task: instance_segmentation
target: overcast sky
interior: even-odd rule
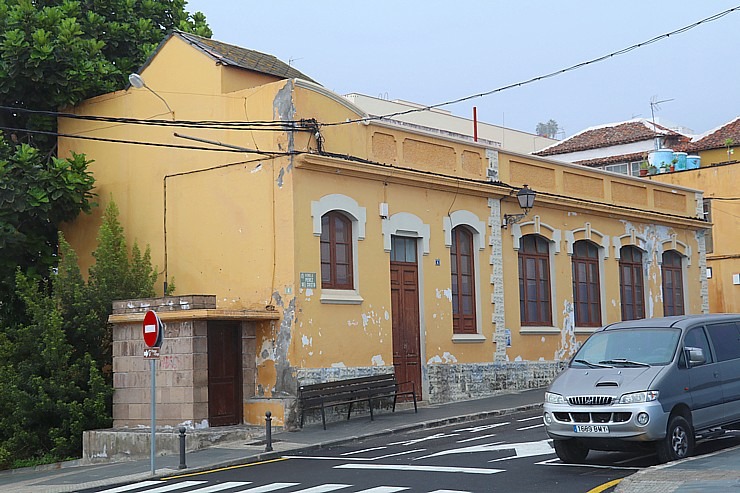
[[[614,52],[696,22],[739,5],[740,0],[624,0],[609,2],[590,0],[537,1],[406,0],[317,0],[307,1],[189,0],[186,10],[203,12],[217,40],[275,55],[339,95],[355,92],[375,97],[404,100],[430,105],[482,93],[555,71]],[[621,55],[552,78],[443,108],[469,118],[477,105],[479,120],[534,133],[537,123],[555,119],[566,137],[591,126],[639,117],[651,118],[651,101],[672,100],[661,103],[655,115],[702,133],[740,116],[740,11]]]

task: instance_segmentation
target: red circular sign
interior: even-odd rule
[[[156,312],[150,310],[146,312],[143,323],[143,335],[145,344],[149,347],[157,347],[161,345],[163,325]]]

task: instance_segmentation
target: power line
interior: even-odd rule
[[[35,110],[17,107],[5,106],[0,106],[0,110],[16,113],[22,113],[59,118],[73,119],[111,123],[192,128],[201,128],[231,130],[257,130],[280,131],[308,131],[312,129],[305,127],[311,123],[305,120],[271,121],[252,121],[246,122],[234,121],[230,122],[207,120],[196,121],[182,120],[141,119],[121,117],[110,117],[91,115],[83,115],[42,110]]]
[[[0,126],[0,130],[16,132],[22,132],[35,134],[48,135],[73,139],[87,140],[112,143],[134,145],[190,150],[195,150],[216,152],[249,153],[257,154],[274,157],[277,156],[289,156],[302,154],[306,151],[266,151],[243,149],[221,148],[214,148],[172,144],[107,138],[68,134],[48,131],[21,129],[17,128]]]
[[[677,34],[681,34],[701,25],[721,18],[740,9],[740,5],[734,7],[691,24],[616,51],[587,61],[581,62],[563,69],[515,83],[510,84],[488,91],[428,106],[401,111],[384,115],[368,117],[338,122],[324,123],[323,126],[332,126],[386,119],[407,114],[429,110],[481,97],[487,96],[510,89],[526,85],[565,73],[621,55],[662,40]]]

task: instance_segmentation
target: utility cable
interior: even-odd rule
[[[701,25],[721,18],[740,9],[740,5],[737,6],[672,31],[602,56],[573,65],[550,73],[507,85],[488,91],[436,104],[378,116],[372,116],[356,119],[350,119],[339,122],[324,123],[323,126],[332,126],[386,119],[407,114],[429,110],[478,98],[487,96],[513,88],[519,87],[550,78],[627,53],[670,37],[677,34],[681,34]]]

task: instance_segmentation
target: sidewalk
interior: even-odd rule
[[[256,440],[230,443],[186,454],[187,469],[179,470],[179,455],[156,457],[156,478],[272,459],[301,450],[326,447],[367,437],[384,435],[507,414],[517,411],[541,408],[544,389],[508,393],[486,398],[438,405],[420,406],[417,414],[411,409],[376,414],[374,422],[367,416],[356,416],[349,420],[329,423],[324,431],[320,423],[307,425],[301,430],[273,432],[273,451],[266,452],[264,440]],[[152,479],[150,459],[105,464],[83,465],[78,461],[24,470],[0,473],[0,490],[4,493],[48,493],[69,492],[148,479]],[[740,486],[740,446],[718,453],[647,469],[626,478],[617,487],[616,492],[648,492],[655,493],[707,491]]]

